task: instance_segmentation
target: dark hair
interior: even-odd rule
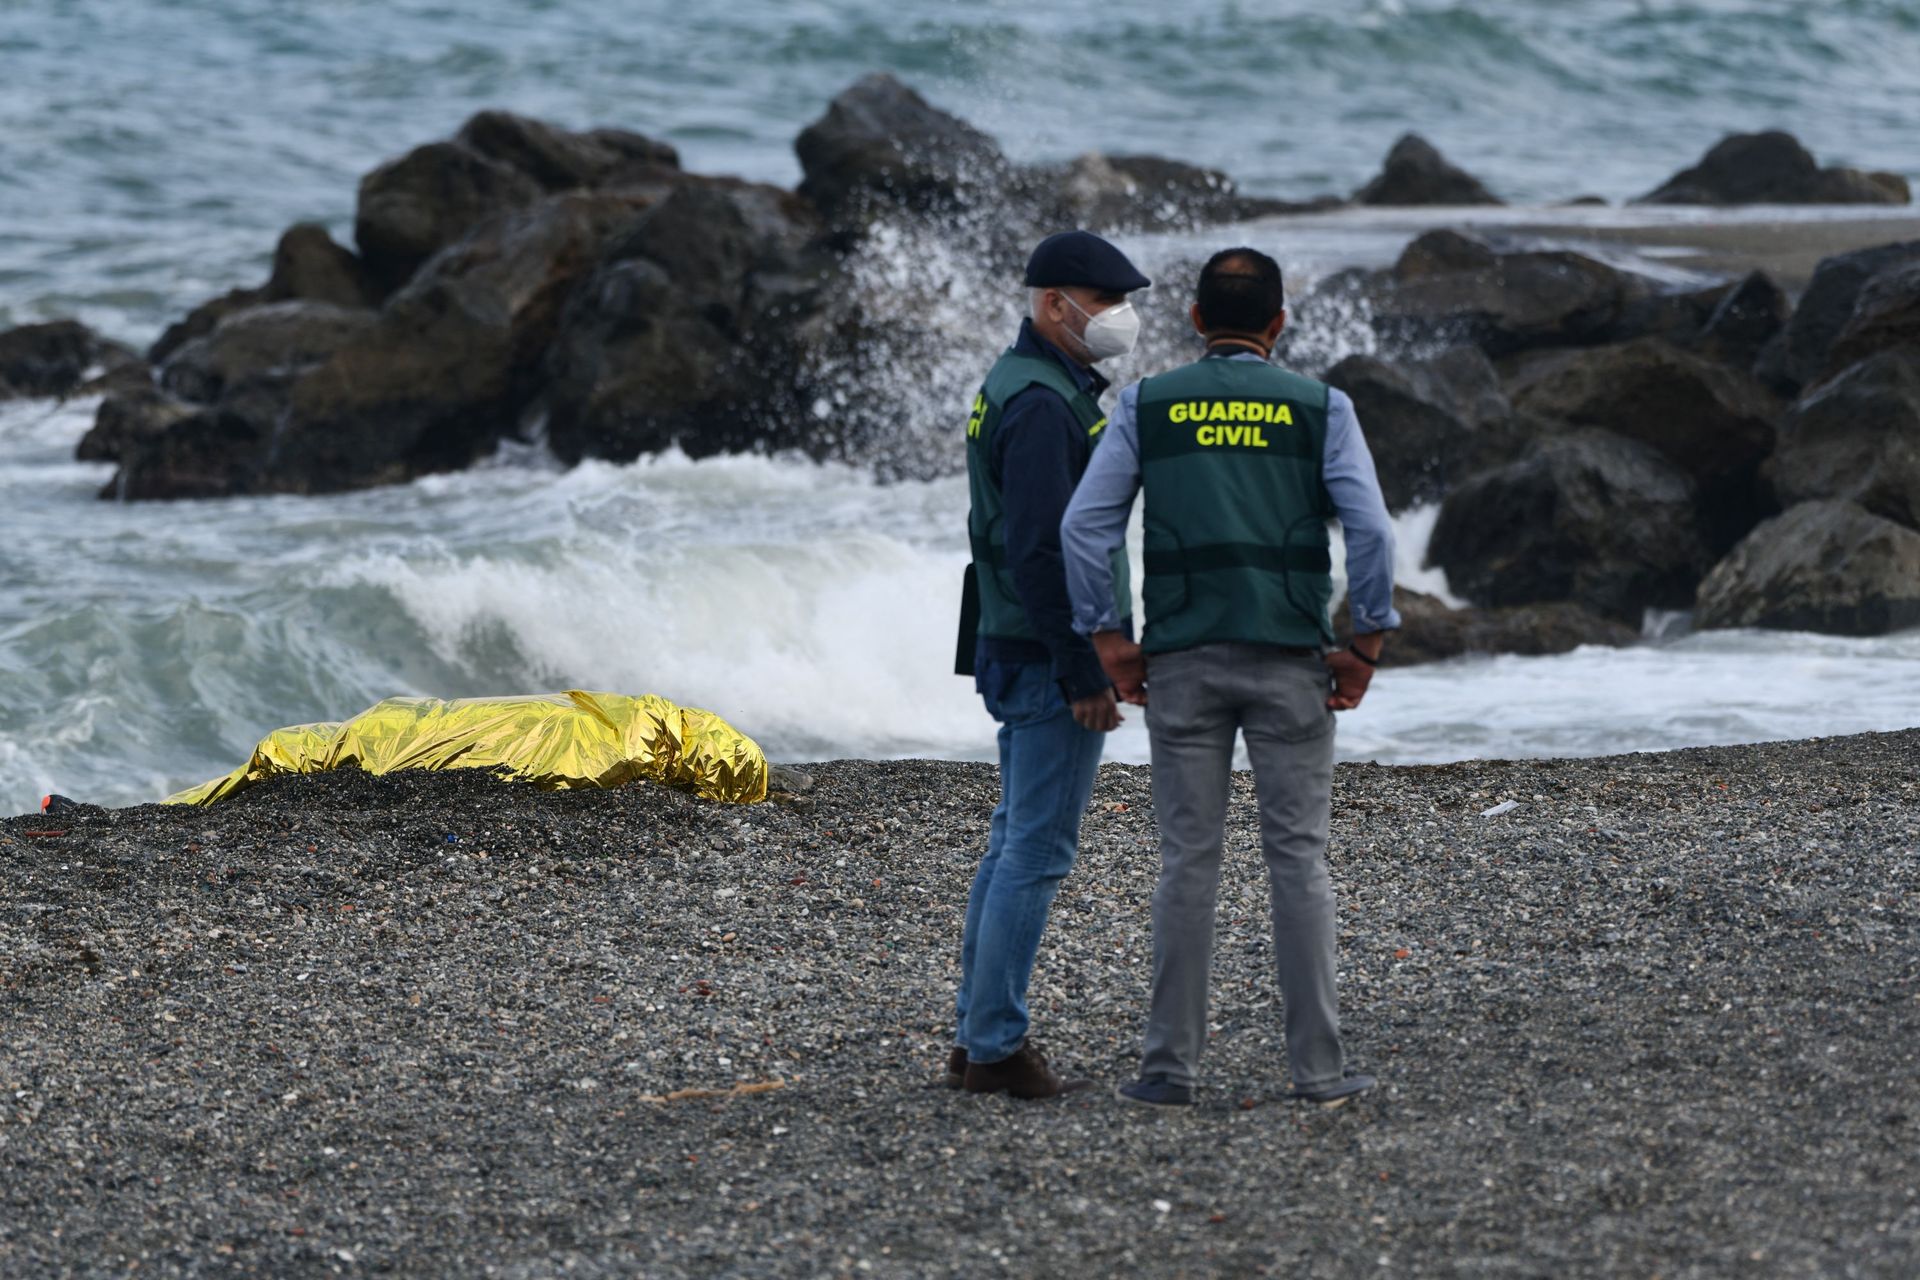
[[[1195,294],[1202,324],[1209,330],[1260,334],[1284,309],[1285,301],[1282,271],[1274,259],[1250,247],[1234,247],[1215,253],[1202,269]]]

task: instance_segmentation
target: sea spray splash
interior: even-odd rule
[[[975,215],[943,219],[889,219],[876,222],[848,259],[846,276],[854,295],[846,309],[860,318],[857,334],[812,354],[803,375],[821,391],[807,408],[828,447],[820,450],[870,468],[883,479],[930,479],[964,470],[962,424],[982,377],[1028,315],[1029,291],[1021,284],[1021,258],[1004,242],[1002,226]],[[1197,232],[1113,235],[1109,237],[1156,283],[1136,299],[1145,321],[1133,355],[1098,366],[1116,386],[1196,358],[1201,347],[1187,314],[1200,266],[1219,247],[1246,242],[1274,253],[1287,268],[1293,318],[1280,357],[1291,367],[1315,375],[1350,354],[1375,354],[1379,348],[1365,297],[1338,279],[1330,289],[1318,288],[1329,265],[1290,253],[1289,230],[1281,220]]]

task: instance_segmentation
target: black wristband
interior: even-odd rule
[[[1377,659],[1369,657],[1353,644],[1349,644],[1347,651],[1371,668],[1376,668],[1380,665]]]

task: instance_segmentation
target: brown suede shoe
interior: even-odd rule
[[[1040,1050],[1029,1041],[1007,1059],[991,1063],[967,1062],[962,1086],[968,1093],[994,1093],[1004,1091],[1017,1098],[1030,1100],[1050,1098],[1088,1088],[1092,1082],[1087,1079],[1063,1079],[1051,1070]]]
[[[956,1046],[950,1052],[942,1082],[946,1088],[958,1090],[963,1088],[967,1061],[966,1049]]]

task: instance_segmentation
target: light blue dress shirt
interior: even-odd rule
[[[1137,410],[1139,381],[1123,389],[1098,447],[1068,506],[1061,524],[1061,541],[1076,630],[1085,635],[1122,628],[1113,600],[1110,553],[1124,542],[1132,506],[1141,484]],[[1374,465],[1349,396],[1330,387],[1322,476],[1344,534],[1349,597],[1355,633],[1363,634],[1398,628],[1402,622],[1392,603],[1394,534]],[[1258,361],[1260,356],[1248,352],[1223,358]]]

